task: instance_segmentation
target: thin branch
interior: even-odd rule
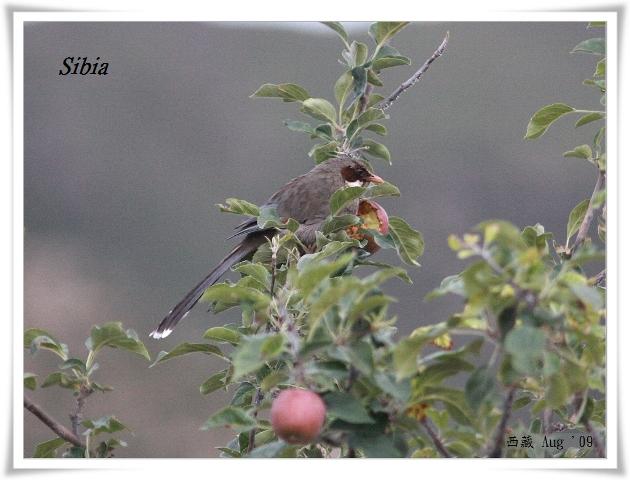
[[[516,390],[516,386],[514,385],[509,388],[503,407],[503,414],[496,432],[493,446],[489,452],[488,457],[493,458],[502,458],[502,450],[507,424],[512,410],[512,406]]]
[[[597,454],[600,458],[606,458],[605,451],[601,443],[598,434],[594,430],[589,420],[584,421],[584,425],[588,433],[592,436],[593,442],[594,447]]]
[[[371,84],[367,83],[363,93],[360,98],[359,101],[359,108],[358,115],[362,114],[366,109],[370,94],[371,94],[373,88]]]
[[[84,448],[85,444],[81,442],[80,438],[67,428],[53,418],[44,410],[41,407],[34,403],[25,394],[24,399],[24,407],[32,413],[54,432],[61,438],[70,443],[78,447]]]
[[[79,427],[83,416],[83,410],[87,397],[93,393],[93,390],[88,386],[84,384],[81,387],[78,395],[76,399],[76,407],[74,412],[69,415],[72,425],[72,430],[75,436],[80,437]]]
[[[253,417],[256,418],[258,414],[258,408],[264,396],[260,387],[257,387],[254,399],[254,403],[255,409],[254,407]],[[255,447],[255,440],[256,428],[252,428],[249,433],[248,442],[247,453],[250,453]]]
[[[600,286],[606,283],[607,275],[606,269],[604,269],[598,273],[594,278],[593,281],[595,286]]]
[[[431,64],[445,52],[448,44],[449,36],[449,32],[447,31],[446,35],[440,45],[430,58],[425,61],[418,71],[416,71],[414,75],[404,82],[388,97],[381,102],[379,108],[383,111],[387,109],[399,98],[402,93],[417,83],[427,70]]]
[[[432,428],[429,423],[426,416],[421,419],[420,423],[423,425],[429,436],[433,442],[436,448],[443,457],[448,458],[452,457],[437,434]]]
[[[567,255],[570,258],[577,248],[585,241],[596,209],[594,204],[597,195],[605,184],[606,176],[606,172],[599,170],[598,177],[585,214],[573,244],[568,250]]]

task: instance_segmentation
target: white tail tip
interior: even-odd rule
[[[160,339],[164,338],[168,336],[172,333],[172,329],[165,329],[164,331],[160,332],[156,330],[152,331],[149,335],[151,337],[155,339]]]

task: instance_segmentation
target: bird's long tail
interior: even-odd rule
[[[157,328],[150,333],[150,336],[156,339],[166,338],[170,334],[178,322],[186,316],[199,300],[202,296],[206,289],[218,281],[220,277],[234,265],[254,253],[256,249],[267,240],[261,231],[256,234],[249,235],[240,243],[196,286],[178,303],[160,323]]]

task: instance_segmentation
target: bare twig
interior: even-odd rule
[[[427,432],[429,436],[433,442],[436,448],[443,457],[447,458],[451,458],[451,454],[450,454],[437,434],[432,428],[429,423],[425,415],[420,421],[423,426]]]
[[[24,407],[32,413],[54,432],[61,438],[77,447],[85,448],[85,444],[80,439],[80,438],[67,428],[53,418],[44,410],[25,395],[24,398]]]
[[[72,425],[72,431],[78,438],[80,434],[79,429],[80,424],[83,417],[83,410],[87,397],[93,393],[93,390],[88,386],[84,384],[81,387],[76,399],[76,407],[74,412],[69,415]]]
[[[595,286],[600,286],[606,283],[607,276],[606,269],[604,269],[601,271],[595,276],[593,281]]]
[[[264,396],[260,387],[257,387],[254,399],[254,404],[255,408],[253,413],[253,417],[256,418],[258,414],[258,408]],[[250,453],[255,447],[255,440],[256,428],[252,428],[249,433],[248,442],[247,453]]]
[[[594,447],[597,454],[601,459],[606,457],[605,451],[596,432],[594,430],[589,420],[584,421],[584,425],[588,433],[592,436],[593,442]]]
[[[445,52],[448,44],[449,36],[449,32],[447,31],[446,35],[440,45],[430,58],[425,61],[418,71],[416,71],[414,75],[404,82],[388,97],[381,102],[379,106],[380,110],[386,110],[399,98],[402,93],[417,83],[427,70],[431,64]]]
[[[570,258],[575,251],[586,239],[594,214],[596,210],[595,203],[597,195],[604,186],[606,179],[606,172],[599,170],[598,177],[585,214],[572,246],[567,250],[567,256]]]
[[[358,115],[362,114],[366,110],[369,97],[373,88],[371,84],[367,83],[364,92],[361,96],[359,100],[359,108]]]
[[[488,457],[495,458],[501,458],[506,428],[512,410],[512,406],[516,390],[516,386],[514,385],[509,388],[503,407],[503,414],[496,432],[493,445],[488,454]]]

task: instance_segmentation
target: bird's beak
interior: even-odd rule
[[[384,183],[384,180],[380,177],[374,174],[371,174],[370,176],[366,178],[367,181],[371,183],[377,184],[381,184]]]

